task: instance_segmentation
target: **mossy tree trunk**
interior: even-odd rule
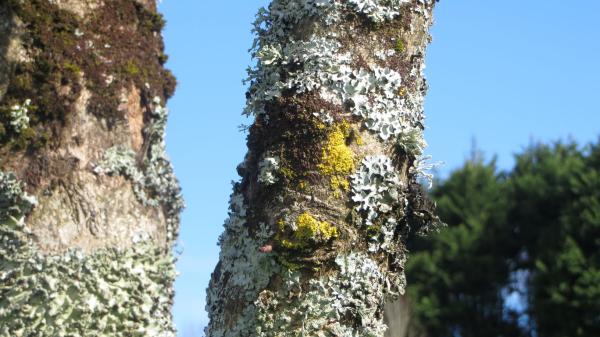
[[[0,336],[175,336],[170,312],[173,298],[174,261],[172,249],[177,233],[182,204],[180,189],[164,150],[164,132],[167,115],[164,103],[173,94],[175,79],[163,66],[166,59],[160,32],[164,23],[153,0],[0,0]]]
[[[393,300],[405,291],[406,240],[412,235],[423,234],[439,223],[418,182],[428,175],[422,154],[424,121],[423,106],[426,84],[422,73],[432,17],[433,0],[273,0],[269,8],[260,10],[255,25],[256,38],[253,51],[258,64],[249,71],[246,113],[256,118],[249,129],[247,157],[238,168],[242,180],[235,184],[230,204],[230,216],[220,239],[221,255],[208,289],[207,310],[211,319],[205,333],[210,337],[269,336],[396,336],[395,331],[388,331],[384,316],[385,303]]]

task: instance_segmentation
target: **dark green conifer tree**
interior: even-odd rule
[[[413,306],[412,334],[432,336],[514,336],[517,330],[516,323],[505,316],[502,292],[510,277],[510,261],[506,258],[514,248],[510,244],[509,234],[505,229],[505,212],[507,203],[506,186],[504,176],[498,173],[494,161],[485,164],[480,157],[474,157],[433,191],[433,197],[437,201],[440,217],[449,226],[430,238],[417,238],[412,245],[413,257],[408,264],[409,292]]]
[[[517,158],[517,164],[511,176],[510,192],[511,200],[509,222],[516,232],[521,251],[515,262],[529,271],[528,290],[529,314],[532,321],[531,328],[541,337],[578,336],[600,336],[600,144],[595,144],[582,149],[573,143],[558,143],[551,146],[541,145],[532,147]]]

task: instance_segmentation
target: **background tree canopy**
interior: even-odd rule
[[[515,167],[509,172],[498,172],[494,160],[486,163],[480,155],[475,155],[434,189],[432,194],[438,205],[439,215],[449,226],[433,237],[413,239],[410,246],[412,253],[407,266],[408,290],[412,311],[411,336],[452,336],[538,336],[542,337],[587,336],[600,336],[600,142],[581,147],[573,143],[559,143],[551,145],[534,145],[517,155]]]

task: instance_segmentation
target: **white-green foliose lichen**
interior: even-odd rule
[[[166,215],[168,239],[172,242],[176,239],[180,214],[185,205],[181,193],[181,189],[166,152],[165,143],[165,133],[168,114],[168,109],[162,106],[160,98],[155,97],[153,101],[155,107],[151,112],[151,121],[144,131],[149,140],[149,147],[142,163],[138,165],[135,152],[126,145],[118,145],[106,150],[102,160],[94,169],[97,174],[121,175],[131,180],[136,197],[145,205],[156,207],[162,206],[165,210]]]
[[[356,210],[366,213],[365,222],[369,226],[379,215],[389,213],[397,206],[404,206],[404,197],[402,192],[403,186],[402,182],[390,158],[384,155],[379,155],[367,157],[363,160],[358,170],[352,177],[352,199],[356,204]]]
[[[168,113],[168,109],[161,105],[160,97],[155,97],[153,101],[156,107],[152,112],[152,118],[150,123],[145,130],[150,146],[144,161],[145,170],[144,171],[146,186],[156,195],[156,199],[165,210],[167,221],[167,234],[169,240],[175,240],[178,235],[178,228],[180,220],[180,214],[185,206],[179,183],[176,177],[171,163],[166,153],[166,145],[165,141]]]
[[[348,0],[348,4],[349,3],[355,7],[357,11],[367,16],[371,19],[376,22],[380,22],[392,19],[400,14],[399,7],[403,4],[409,3],[412,0]]]
[[[218,270],[213,274],[211,285],[207,290],[207,299],[206,310],[212,318],[211,325],[207,326],[206,335],[211,337],[234,336],[254,336],[257,321],[257,311],[253,303],[262,289],[267,286],[272,275],[283,271],[271,255],[260,253],[259,248],[264,245],[273,234],[266,226],[261,226],[256,233],[251,233],[246,224],[247,211],[243,196],[237,192],[231,196],[229,218],[224,224],[225,230],[218,241],[221,248]],[[241,313],[237,323],[227,328],[225,313],[228,309],[226,303],[238,302]]]
[[[104,153],[102,161],[93,169],[96,174],[121,175],[132,181],[133,189],[135,194],[138,199],[146,204],[150,204],[150,200],[146,194],[145,189],[145,177],[138,167],[135,156],[136,156],[135,152],[129,147],[119,145],[108,149]]]
[[[275,184],[278,180],[277,173],[280,168],[279,163],[279,159],[275,157],[265,157],[259,164],[259,172],[258,181],[266,185],[270,185]]]
[[[31,100],[27,99],[22,105],[15,105],[11,107],[10,112],[10,124],[16,133],[19,133],[25,129],[29,127],[30,118],[29,120],[28,114],[31,104]]]
[[[264,107],[266,103],[281,95],[283,91],[292,89],[298,94],[315,90],[319,90],[321,98],[336,104],[345,104],[352,107],[352,113],[363,118],[365,127],[380,136],[382,140],[394,139],[418,127],[423,121],[423,92],[408,92],[404,95],[398,94],[404,82],[400,74],[393,70],[376,66],[371,69],[353,67],[351,54],[342,51],[342,46],[335,32],[312,36],[305,40],[295,40],[291,33],[298,22],[309,17],[315,17],[322,20],[323,25],[328,26],[340,22],[343,13],[352,10],[365,14],[375,21],[389,20],[397,16],[402,5],[410,1],[404,0],[333,1],[335,0],[307,1],[300,4],[293,1],[280,0],[272,3],[270,12],[266,10],[260,12],[255,27],[258,37],[255,42],[255,50],[254,55],[259,61],[256,67],[249,70],[250,96],[245,112],[249,115],[259,115],[264,113]],[[414,78],[422,76],[423,68],[419,67],[411,70],[409,76]],[[302,66],[292,71],[288,70],[291,64]]]
[[[397,145],[405,152],[417,158],[421,157],[424,151],[427,147],[427,143],[424,138],[423,132],[417,128],[413,128],[408,130],[404,133],[397,140]]]
[[[278,292],[266,290],[262,292],[255,304],[259,313],[258,318],[260,322],[253,336],[267,337],[288,336],[292,337],[313,336],[382,337],[387,327],[383,321],[380,310],[389,280],[375,261],[366,254],[351,252],[337,256],[335,262],[338,273],[310,280],[307,287],[302,285],[301,274],[289,271],[283,274],[284,287]],[[360,317],[360,326],[344,322],[344,317]]]
[[[37,203],[35,198],[25,193],[21,185],[13,174],[0,171],[0,220],[8,219],[12,218],[17,219],[21,219],[26,214],[30,212],[31,210]]]
[[[127,250],[106,249],[87,254],[75,249],[59,255],[42,254],[37,249],[24,220],[35,204],[35,199],[27,195],[13,175],[0,172],[0,337],[120,336],[124,337],[135,336],[175,337],[175,330],[170,312],[173,299],[172,285],[175,277],[174,260],[170,253],[150,242],[139,242]]]

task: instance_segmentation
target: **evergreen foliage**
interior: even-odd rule
[[[552,145],[535,145],[516,156],[516,165],[510,173],[499,173],[493,160],[487,164],[479,157],[474,157],[433,190],[432,196],[438,203],[439,215],[449,226],[431,238],[416,238],[411,244],[412,257],[407,264],[408,290],[412,309],[411,333],[423,336],[531,336],[548,337],[571,336],[600,336],[600,143],[581,148],[573,143],[557,143]],[[507,295],[520,294],[518,302],[508,306]]]
[[[511,178],[511,204],[508,211],[509,223],[518,234],[517,241],[520,247],[519,259],[514,262],[531,272],[528,285],[530,316],[535,323],[538,337],[576,336],[600,336],[600,142],[581,150],[573,143],[533,147],[517,158],[517,163]]]

